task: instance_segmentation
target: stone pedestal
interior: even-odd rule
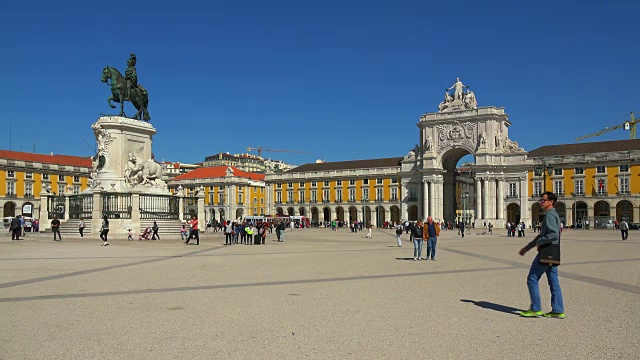
[[[158,193],[169,194],[167,186],[143,186],[143,184],[131,184],[127,179],[127,172],[128,161],[133,158],[146,162],[152,159],[152,138],[156,131],[150,123],[117,116],[106,116],[98,119],[92,126],[98,147],[98,153],[94,158],[94,171],[92,188],[108,191],[128,192],[135,188],[140,188],[140,192],[149,193]]]

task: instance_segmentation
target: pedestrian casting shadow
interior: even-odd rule
[[[522,311],[519,309],[503,305],[493,303],[484,301],[477,301],[465,299],[460,299],[461,302],[471,303],[475,305],[483,308],[492,310],[509,314],[518,315],[518,311]]]
[[[413,261],[415,259],[411,257],[409,258],[396,258],[396,260],[409,260]]]

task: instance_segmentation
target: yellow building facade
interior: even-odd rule
[[[40,193],[47,189],[51,194],[78,194],[88,188],[91,168],[91,162],[90,158],[61,155],[49,155],[0,150],[0,207],[2,218],[10,218],[20,214],[27,218],[38,218],[40,213]]]

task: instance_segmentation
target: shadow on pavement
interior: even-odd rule
[[[477,301],[465,299],[460,299],[461,302],[471,303],[477,306],[487,309],[510,314],[519,315],[518,312],[522,310],[519,309],[503,305],[493,303],[484,301]]]
[[[413,261],[415,259],[412,257],[403,258],[399,257],[400,258],[396,258],[396,260],[409,260]]]

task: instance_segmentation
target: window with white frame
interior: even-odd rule
[[[209,204],[213,204],[214,202],[214,195],[213,193],[209,193]]]
[[[10,170],[8,170],[7,173],[7,177],[10,178],[14,178],[15,176],[15,172]]]
[[[391,201],[398,201],[398,188],[391,188]]]
[[[376,180],[376,184],[383,184],[383,178],[377,178]]]
[[[264,198],[260,198],[260,204],[263,205],[264,205]]]
[[[376,201],[382,201],[383,199],[383,189],[381,188],[377,188],[376,191]]]
[[[311,184],[312,187],[317,187],[317,182],[316,181],[312,181]]]
[[[289,202],[293,202],[294,200],[294,192],[292,191],[288,191],[287,196],[288,197],[287,200]]]
[[[33,173],[31,172],[26,172],[25,175],[25,179],[33,179]]]
[[[563,195],[563,181],[559,180],[561,181],[554,181],[554,193],[557,195]]]
[[[292,188],[293,187],[293,183],[292,182],[288,182],[287,186],[288,184],[288,188]]]
[[[253,197],[253,204],[258,204],[258,198],[257,197]]]
[[[353,185],[352,186],[356,184],[356,180],[354,179],[350,179],[349,181],[349,185]]]
[[[367,201],[371,200],[369,198],[369,189],[362,189],[362,197],[363,201]]]
[[[311,193],[311,202],[317,202],[317,190],[312,190]]]
[[[391,183],[393,184],[397,184],[398,182],[398,178],[396,177],[392,177],[391,179]]]
[[[584,195],[584,183],[582,179],[576,179],[574,183],[574,194],[580,196]]]
[[[369,179],[364,179],[362,180],[363,184],[364,185],[368,185],[369,183]]]
[[[561,168],[554,168],[554,175],[559,176],[563,174],[563,169]]]
[[[624,176],[619,178],[619,190],[620,194],[629,194],[629,177]]]
[[[75,175],[74,177],[73,175],[73,182],[80,182],[80,176]]]
[[[323,185],[326,187],[330,186],[330,182],[329,181],[325,181],[324,180]]]
[[[281,183],[277,183],[279,184],[276,184],[276,188],[281,189],[282,188],[282,184]]]
[[[253,213],[255,216],[258,212],[258,209],[254,207],[253,209]]]
[[[58,185],[58,195],[60,195],[64,194],[65,189],[65,185]]]
[[[9,196],[15,195],[15,182],[11,181],[12,182],[7,182],[7,195],[11,195]]]
[[[25,196],[29,196],[29,197],[33,195],[33,184],[31,183],[25,183]]]
[[[606,185],[606,178],[599,178],[601,179],[596,179],[596,193],[599,195],[605,195],[607,194]]]
[[[327,190],[323,190],[323,197],[322,201],[329,201],[330,199],[330,194],[328,188]]]
[[[43,173],[42,176],[42,180],[49,180],[49,174],[47,173]]]
[[[534,176],[542,176],[542,169],[540,168],[535,168],[534,171]]]
[[[79,194],[80,192],[80,186],[77,186],[77,185],[73,187],[73,194]]]
[[[628,173],[629,171],[629,165],[625,165],[627,164],[623,165],[620,165],[619,168],[619,172],[624,173]]]
[[[543,189],[542,182],[534,182],[534,196],[541,196],[542,192],[542,187]]]
[[[260,211],[260,215],[264,215],[264,208],[261,208]]]
[[[66,181],[66,179],[65,175],[59,175],[58,177],[58,181],[62,181],[62,182]]]
[[[243,186],[238,186],[238,191],[241,192],[243,191]]]
[[[335,200],[339,202],[343,201],[342,200],[342,190],[340,189],[336,189],[336,196]]]
[[[417,188],[414,186],[410,186],[408,190],[409,194],[409,201],[417,201]]]
[[[282,203],[282,192],[278,191],[277,193],[276,191],[276,202],[278,203]]]
[[[516,197],[517,195],[517,183],[509,183],[508,186],[508,197]]]
[[[299,187],[304,187],[305,186],[305,182],[299,182]]]
[[[575,170],[575,174],[578,175],[584,175],[584,168],[582,167],[576,167]]]
[[[356,195],[355,197],[356,192],[355,189],[349,189],[349,200],[350,202],[354,202],[355,200]]]
[[[238,196],[238,204],[243,204],[243,193],[239,193]]]
[[[342,181],[341,180],[337,180],[336,182],[336,186],[342,186]]]
[[[602,174],[606,173],[606,167],[604,166],[597,166],[596,169],[596,173],[598,174]]]
[[[301,203],[305,201],[305,195],[304,190],[300,190],[298,193],[298,201]]]

